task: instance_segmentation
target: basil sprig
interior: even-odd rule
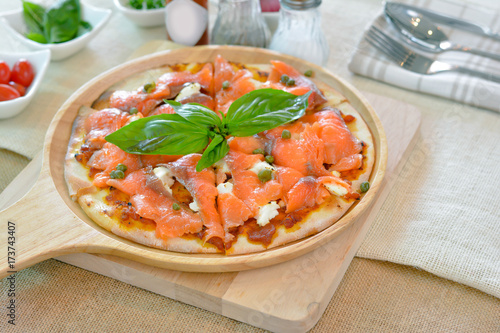
[[[116,145],[126,152],[134,154],[149,154],[184,155],[204,151],[201,158],[196,167],[197,172],[210,166],[224,157],[229,151],[227,136],[250,136],[295,120],[303,116],[308,105],[308,98],[311,92],[298,96],[281,90],[269,89],[260,89],[248,93],[234,101],[231,105],[226,115],[219,115],[203,105],[195,103],[182,104],[168,100],[164,100],[174,108],[175,114],[162,114],[139,119],[106,136],[107,141]]]
[[[26,37],[39,43],[47,44],[48,43],[62,43],[73,39],[91,30],[92,26],[87,22],[81,19],[81,10],[79,0],[56,0],[50,7],[46,9],[38,4],[27,1],[23,1],[23,15],[28,31]]]

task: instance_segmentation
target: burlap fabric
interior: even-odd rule
[[[0,171],[0,193],[16,176],[20,172],[26,167],[30,160],[26,157],[5,149],[0,149],[0,164],[1,162]]]
[[[262,332],[266,331],[155,294],[103,276],[53,260],[49,260],[17,273],[18,324],[15,330],[5,325],[5,307],[0,310],[0,331],[6,332],[189,332]],[[409,267],[385,262],[355,258],[322,317],[311,332],[318,333],[339,332],[500,332],[500,300],[469,287],[436,277],[432,274]],[[2,305],[7,286],[3,279],[0,300]]]

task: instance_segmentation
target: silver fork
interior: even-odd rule
[[[367,33],[366,39],[369,43],[389,57],[401,67],[407,70],[422,74],[428,74],[428,75],[446,72],[457,72],[479,77],[495,82],[500,83],[500,76],[450,64],[445,62],[438,61],[419,54],[402,45],[391,37],[373,25]]]

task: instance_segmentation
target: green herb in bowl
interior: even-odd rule
[[[81,15],[80,4],[78,0],[58,0],[46,9],[40,5],[23,0],[23,16],[28,29],[27,38],[42,44],[55,43],[62,43],[73,39],[91,30],[92,26],[87,22],[81,19]]]
[[[129,0],[129,4],[132,8],[137,9],[156,9],[165,7],[165,0]]]

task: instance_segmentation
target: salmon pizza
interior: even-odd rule
[[[92,220],[104,229],[131,241],[154,248],[185,253],[216,253],[232,255],[258,252],[305,238],[326,229],[340,219],[353,204],[360,200],[369,188],[369,178],[375,161],[373,136],[362,117],[342,94],[317,79],[311,70],[301,72],[287,63],[275,60],[265,64],[241,64],[217,56],[212,62],[169,65],[133,75],[109,88],[89,107],[82,106],[74,123],[65,162],[65,177],[71,196]]]

